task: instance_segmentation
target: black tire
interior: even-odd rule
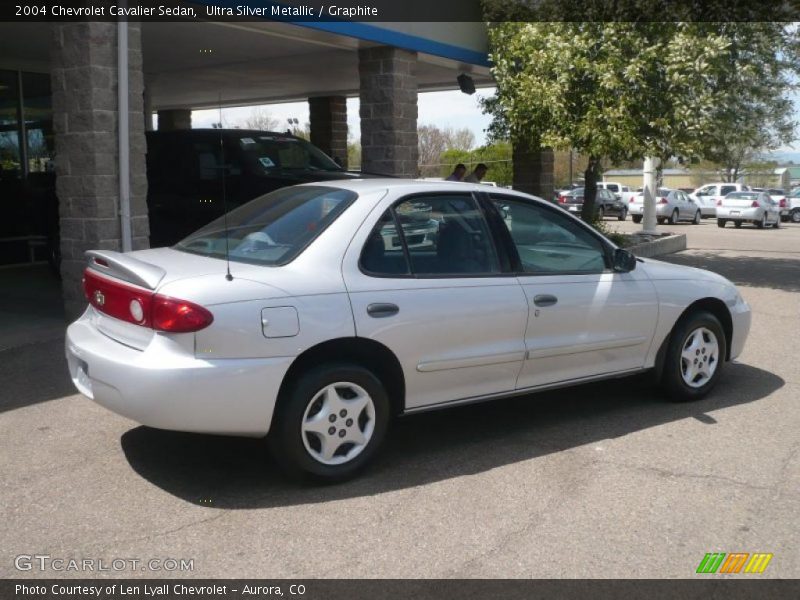
[[[334,363],[313,368],[304,372],[287,385],[278,402],[269,435],[269,444],[274,459],[289,476],[297,480],[313,480],[325,483],[333,483],[346,480],[356,475],[374,456],[386,435],[391,415],[391,404],[382,382],[370,371],[358,365],[349,363]],[[303,437],[310,435],[301,431],[301,425],[311,402],[327,386],[339,382],[355,383],[370,395],[374,408],[374,428],[371,436],[361,452],[349,461],[336,465],[324,464],[312,456],[306,448]],[[361,427],[360,420],[358,416],[352,426]],[[333,430],[338,423],[332,423]]]
[[[632,221],[637,224],[641,223],[642,219],[642,216],[640,215],[632,215]]]
[[[668,393],[670,400],[677,402],[685,402],[698,400],[704,397],[712,390],[719,378],[727,355],[727,343],[722,326],[717,318],[710,312],[699,310],[683,316],[673,329],[669,339],[661,381],[662,388]],[[702,385],[698,387],[692,387],[684,380],[682,355],[683,349],[689,340],[689,335],[701,328],[708,330],[715,336],[718,347],[717,364],[711,377]]]
[[[794,223],[800,223],[800,208],[796,208],[791,211],[791,212],[789,216],[789,220]]]
[[[723,228],[726,226],[727,220],[723,219],[717,219],[717,226],[721,228]]]
[[[625,208],[624,207],[621,213],[618,217],[618,221],[625,221],[627,218],[627,209]]]
[[[699,225],[702,217],[700,211],[697,211],[694,218],[692,222],[692,224],[697,225]]]
[[[758,221],[754,221],[755,226],[759,229],[764,229],[766,225],[766,213],[762,213],[762,218]]]
[[[657,223],[661,225],[663,225],[666,221],[666,219],[662,217],[658,217],[657,219]]]
[[[677,223],[679,219],[679,214],[678,209],[674,209],[672,213],[668,219],[668,224],[673,225]]]
[[[734,221],[734,227],[737,228],[741,228],[742,224],[742,221]]]

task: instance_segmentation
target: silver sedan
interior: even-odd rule
[[[731,282],[714,273],[634,257],[570,214],[541,199],[508,190],[461,183],[374,179],[310,184],[281,189],[251,201],[173,246],[132,252],[89,251],[83,284],[89,306],[67,330],[66,349],[71,378],[79,391],[110,410],[152,427],[193,432],[268,437],[275,459],[292,475],[330,481],[351,477],[374,456],[395,416],[650,371],[674,400],[699,400],[713,389],[727,361],[740,355],[750,327],[750,309]]]
[[[664,188],[658,188],[656,195],[656,209],[657,223],[662,224],[666,223],[674,224],[680,221],[687,221],[693,224],[699,224],[702,217],[701,209],[689,195],[680,190]],[[643,220],[644,208],[644,196],[642,192],[629,199],[629,211],[635,223],[639,223]]]
[[[743,191],[739,192],[731,192],[717,203],[717,225],[723,229],[729,220],[738,228],[745,222],[750,223],[762,229],[768,226],[775,228],[780,228],[780,208],[767,192]]]

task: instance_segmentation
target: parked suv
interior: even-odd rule
[[[332,159],[307,141],[286,133],[236,129],[194,129],[147,132],[147,148],[148,206],[150,217],[150,242],[153,247],[172,245],[224,213],[268,192],[294,184],[356,178],[359,174],[345,171]]]

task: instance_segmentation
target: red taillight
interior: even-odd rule
[[[751,207],[754,208],[758,208],[759,206],[759,205],[758,201],[754,200],[751,204]]]
[[[722,206],[722,199],[718,199],[716,203],[717,206]]]
[[[659,204],[668,204],[668,201],[666,197],[662,197],[660,200]]]
[[[198,331],[207,327],[213,322],[213,315],[206,309],[201,306],[187,301],[159,295],[154,295],[152,304],[151,325],[153,329],[173,333],[182,333]]]
[[[559,203],[566,203],[567,199],[565,195],[559,195],[558,200]]]
[[[782,208],[786,208],[787,204],[786,198],[781,198],[779,201],[779,207]]]
[[[182,333],[198,331],[213,323],[213,315],[206,309],[196,304],[183,300],[155,294],[151,291],[100,276],[90,269],[85,269],[83,280],[83,288],[87,299],[94,308],[117,319],[161,331],[176,333]]]
[[[632,196],[629,200],[629,203],[634,203],[634,199]]]

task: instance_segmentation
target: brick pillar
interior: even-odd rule
[[[89,249],[121,250],[121,232],[119,202],[117,59],[117,23],[83,22],[52,25],[51,61],[52,65],[51,77],[56,157],[56,190],[59,200],[63,294],[66,314],[70,318],[77,316],[86,306],[81,287],[81,278],[85,263],[84,252]],[[145,161],[146,147],[143,118],[143,86],[140,24],[129,22],[129,103],[132,240],[134,249],[147,248],[149,233],[146,201],[147,187]]]
[[[389,47],[376,47],[359,49],[360,103],[362,157],[362,170],[396,176],[415,177],[418,171],[417,100],[416,53]]]
[[[157,127],[159,131],[183,130],[192,128],[191,119],[191,109],[171,109],[169,110],[161,110],[157,111]]]
[[[514,142],[512,152],[513,182],[513,189],[538,196],[549,201],[553,199],[554,187],[554,156],[552,148],[541,148],[534,144],[527,145]]]
[[[347,138],[348,134],[346,97],[342,96],[309,97],[310,131],[310,139],[311,143],[333,158],[338,159],[341,165],[346,169],[348,168]]]

